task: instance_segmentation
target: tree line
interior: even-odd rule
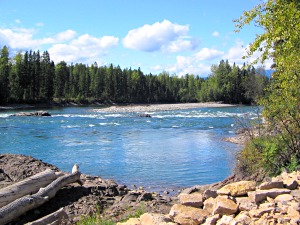
[[[170,102],[188,102],[221,101],[225,103],[252,103],[256,101],[258,97],[263,94],[263,90],[269,79],[264,74],[264,70],[245,66],[241,68],[235,64],[232,66],[226,61],[222,60],[218,65],[213,65],[211,75],[205,79],[195,75],[187,74],[181,77],[164,72],[157,75],[143,73],[140,68],[136,69],[127,68],[123,69],[118,66],[111,64],[107,66],[98,66],[97,63],[90,65],[79,63],[69,65],[63,61],[56,64],[51,60],[48,52],[30,51],[23,53],[19,52],[12,59],[9,55],[9,49],[5,46],[1,48],[0,57],[0,104],[11,103],[41,103],[69,101],[84,102],[89,103],[95,101],[109,103],[147,103]]]

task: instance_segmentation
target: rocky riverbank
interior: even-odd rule
[[[76,183],[68,185],[58,191],[55,197],[40,207],[28,212],[10,224],[24,224],[50,214],[62,208],[68,218],[66,224],[75,224],[84,216],[99,213],[104,218],[118,222],[139,210],[145,213],[138,218],[128,220],[118,224],[122,225],[177,224],[183,224],[187,225],[202,224],[210,225],[219,224],[300,224],[300,171],[288,174],[284,172],[279,176],[272,178],[266,178],[260,173],[254,174],[250,177],[244,177],[240,174],[235,174],[220,182],[213,184],[193,187],[182,190],[178,196],[171,197],[148,192],[144,190],[131,190],[126,187],[111,180],[106,180],[98,177],[81,174],[82,185]],[[59,172],[59,168],[29,156],[8,154],[0,154],[0,188],[2,188],[48,169]]]
[[[212,102],[208,102],[206,103],[187,103],[167,104],[139,104],[119,105],[114,105],[98,109],[94,109],[94,111],[105,112],[112,112],[116,113],[125,112],[144,112],[165,111],[176,110],[193,109],[198,108],[219,107],[231,107],[235,105]]]
[[[118,184],[112,180],[106,180],[99,177],[82,174],[80,178],[83,183],[82,186],[76,183],[67,186],[58,191],[55,197],[40,207],[27,213],[11,224],[24,224],[52,213],[63,207],[68,217],[68,224],[74,224],[82,218],[82,216],[94,214],[100,212],[103,218],[113,219],[115,221],[120,221],[140,209],[146,212],[161,213],[167,213],[173,204],[177,201],[177,197],[171,197],[148,192],[142,189],[136,190],[131,190],[124,185]],[[59,168],[29,156],[8,154],[0,154],[0,189],[43,171],[50,169],[59,172]]]
[[[174,204],[168,214],[163,214],[145,213],[138,218],[134,218],[122,223],[118,223],[118,225],[142,225],[157,224],[174,225],[178,224],[191,225],[205,224],[206,225],[232,225],[237,224],[244,225],[249,224],[253,225],[270,224],[290,224],[295,225],[300,224],[300,171],[289,173],[284,172],[279,176],[272,178],[266,179],[263,183],[259,184],[254,181],[241,181],[232,183],[224,186],[216,190],[210,189],[188,193],[183,193],[178,196],[179,200],[179,204]]]
[[[82,186],[76,183],[68,185],[57,192],[55,197],[40,207],[27,213],[11,224],[23,224],[37,219],[50,214],[62,208],[62,206],[68,217],[68,224],[75,224],[84,216],[101,212],[101,217],[118,222],[139,210],[143,212],[159,214],[168,214],[174,204],[179,203],[178,197],[174,196],[162,195],[155,193],[148,192],[142,189],[135,190],[131,190],[124,185],[118,184],[112,180],[106,180],[99,177],[81,174]],[[2,188],[48,169],[58,172],[61,171],[56,166],[46,163],[29,156],[9,154],[0,154],[0,188]],[[247,178],[240,175],[236,174],[229,177],[223,181],[210,185],[196,186],[182,190],[181,193],[188,194],[202,192],[209,190],[215,190],[227,184],[245,179],[252,180],[263,180],[259,173]]]

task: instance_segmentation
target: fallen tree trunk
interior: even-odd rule
[[[30,195],[17,199],[4,207],[0,208],[0,225],[3,225],[17,218],[26,212],[32,209],[36,208],[40,206],[50,199],[54,197],[57,191],[66,185],[72,183],[76,182],[80,182],[80,177],[81,173],[78,171],[71,174],[67,174],[63,176],[58,178],[44,188],[40,188],[40,189],[36,194]]]
[[[42,225],[49,224],[53,225],[55,224],[59,225],[63,224],[67,224],[68,216],[64,210],[63,208],[62,208],[57,211],[53,213],[39,219],[35,221],[24,224],[27,225]]]
[[[14,184],[8,186],[4,188],[0,189],[0,207],[4,206],[12,202],[17,199],[26,195],[36,193],[41,187],[45,187],[53,181],[58,178],[58,175],[53,171],[49,169],[47,169],[47,170],[27,178],[21,181]]]

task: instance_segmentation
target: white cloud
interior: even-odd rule
[[[221,34],[220,33],[216,31],[212,33],[212,36],[217,37]]]
[[[0,45],[8,45],[11,49],[20,50],[18,49],[25,50],[30,49],[34,50],[39,49],[39,50],[47,48],[51,56],[51,59],[58,62],[63,60],[67,62],[73,62],[92,63],[96,61],[101,64],[99,57],[105,55],[107,50],[108,49],[117,45],[119,39],[112,36],[94,37],[88,34],[82,35],[76,38],[77,35],[75,31],[71,30],[67,30],[53,35],[49,37],[41,38],[34,38],[38,31],[33,29],[19,28],[15,28],[11,29],[0,29]]]
[[[219,58],[223,55],[224,55],[224,52],[214,49],[204,48],[203,48],[200,51],[194,55],[196,60],[199,61],[210,61],[214,59]]]
[[[236,63],[238,65],[242,67],[244,63],[253,62],[259,55],[259,53],[255,53],[253,56],[248,59],[241,58],[246,55],[249,46],[244,46],[243,42],[237,41],[234,45],[225,52],[215,49],[203,48],[196,53],[190,56],[177,56],[176,61],[174,65],[165,66],[163,70],[182,76],[186,74],[190,74],[199,75],[205,77],[209,75],[211,71],[211,65],[219,63],[221,59],[228,60],[230,64]],[[272,60],[267,60],[264,64],[265,68],[269,69],[272,64]]]
[[[15,28],[13,29],[0,29],[0,44],[5,45],[7,45],[14,49],[35,49],[43,45],[52,44],[53,44],[66,41],[72,39],[76,35],[76,31],[69,30],[59,33],[55,36],[51,37],[37,39],[33,38],[37,31],[33,29],[19,28]]]
[[[21,48],[36,48],[38,44],[38,40],[34,40],[33,38],[34,30],[30,29],[18,28],[14,28],[16,29],[0,29],[0,44],[3,45],[7,45],[11,47],[12,48],[20,49]]]
[[[224,56],[223,58],[228,60],[231,64],[234,63],[241,66],[245,63],[250,63],[254,61],[260,56],[260,52],[256,52],[249,58],[243,59],[243,56],[246,56],[249,48],[249,44],[245,46],[242,41],[237,41],[234,46],[232,46]],[[266,69],[270,69],[270,68],[273,63],[274,62],[270,59],[264,62],[264,65]],[[258,63],[258,65],[262,65],[260,64]]]
[[[56,62],[64,61],[69,62],[75,62],[88,63],[90,64],[96,61],[99,64],[103,64],[99,61],[101,56],[105,55],[108,48],[115,47],[118,43],[118,38],[111,36],[105,36],[98,38],[86,34],[80,36],[76,39],[72,40],[69,44],[56,44],[49,48],[49,52],[52,59]]]
[[[207,66],[207,64],[202,62],[197,61],[194,57],[177,56],[176,60],[176,64],[173,65],[166,68],[165,70],[171,73],[174,73],[180,76],[182,76],[186,74],[191,74],[203,76],[207,76],[209,74],[211,65]]]
[[[190,56],[177,56],[176,59],[176,63],[173,65],[166,68],[165,70],[171,73],[174,73],[179,75],[182,76],[186,74],[191,74],[203,76],[207,76],[210,72],[211,65],[213,64],[215,60],[217,60],[221,59],[224,54],[224,52],[215,49],[203,48],[201,50],[194,54]]]
[[[21,20],[17,19],[15,19],[15,23],[20,24],[21,22]]]
[[[167,20],[163,20],[165,21],[155,23],[151,25],[147,24],[141,27],[129,31],[125,38],[122,40],[124,47],[137,50],[149,52],[157,51],[172,52],[176,52],[190,50],[194,49],[198,43],[195,39],[187,40],[186,36],[189,30],[189,25],[184,25],[174,24]]]

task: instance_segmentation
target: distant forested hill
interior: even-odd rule
[[[63,101],[90,102],[139,103],[174,102],[221,101],[225,103],[252,103],[256,101],[258,97],[262,95],[263,91],[269,80],[262,68],[256,69],[253,67],[240,67],[235,64],[231,66],[228,62],[223,60],[217,65],[212,65],[211,75],[205,79],[193,74],[187,74],[181,77],[164,72],[157,75],[149,74],[144,74],[141,69],[121,68],[112,64],[105,66],[99,66],[95,63],[91,65],[87,65],[79,63],[69,65],[63,61],[56,64],[51,60],[48,52],[28,51],[11,56],[8,49],[5,45],[1,50],[0,55],[0,104],[15,103],[46,103],[54,101],[59,102]]]

